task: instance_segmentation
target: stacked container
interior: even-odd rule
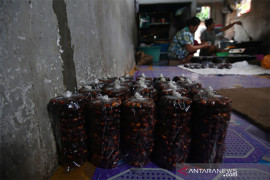
[[[154,155],[154,162],[159,166],[171,170],[175,170],[177,163],[185,163],[189,153],[190,133],[189,122],[191,118],[191,106],[192,100],[186,97],[183,97],[178,93],[174,91],[172,96],[163,96],[159,102],[158,110],[159,114],[157,121],[156,132],[155,144]]]
[[[92,163],[98,167],[103,168],[112,168],[116,166],[120,158],[120,146],[119,148],[120,140],[120,112],[121,100],[114,98],[108,98],[108,96],[101,96],[96,99],[91,101],[89,105],[88,110],[91,115],[92,116],[88,116],[87,123],[87,132],[89,137],[89,141],[90,159]]]
[[[121,124],[122,140],[121,142],[122,146],[122,150],[125,160],[130,164],[138,167],[142,167],[150,161],[150,156],[153,150],[154,144],[154,129],[156,121],[155,116],[155,104],[152,98],[144,98],[137,93],[136,92],[135,96],[128,99],[124,101],[123,108],[123,116]]]
[[[73,94],[73,96],[71,92],[67,92],[62,96],[51,99],[48,105],[48,110],[50,117],[56,140],[60,154],[60,159],[61,163],[65,168],[68,172],[72,168],[79,167],[86,161],[87,157],[87,148],[86,144],[87,142],[87,138],[85,128],[85,112],[86,100],[84,96],[80,94]]]
[[[231,100],[226,97],[219,95],[217,95],[211,90],[200,92],[200,93],[194,96],[193,110],[193,114],[191,126],[192,143],[191,150],[190,158],[189,162],[200,163],[221,163],[224,150],[225,150],[225,139],[232,109],[231,104]]]

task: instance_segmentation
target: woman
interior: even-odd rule
[[[201,22],[199,18],[195,17],[193,17],[187,22],[187,26],[178,32],[176,34],[173,38],[168,49],[168,54],[169,58],[175,59],[179,59],[179,64],[188,63],[192,57],[195,52],[199,49],[203,48],[207,48],[211,45],[207,43],[205,43],[198,45],[194,45],[194,39],[193,34],[197,29],[200,23]]]

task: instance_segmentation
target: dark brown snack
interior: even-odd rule
[[[185,64],[184,67],[191,69],[198,69],[202,68],[202,65],[199,63],[187,63],[189,64]]]
[[[207,65],[201,64],[201,68],[204,69],[208,67]]]
[[[189,98],[193,99],[193,96],[197,94],[197,93],[201,91],[202,87],[203,86],[199,83],[192,81],[192,82],[189,80],[185,81],[187,82],[181,83],[183,82],[178,82],[179,85],[187,89],[189,94]]]
[[[217,68],[220,69],[231,69],[232,67],[233,66],[229,63],[221,63],[217,65]]]
[[[219,63],[221,64],[217,64],[217,68],[220,69],[225,69],[225,63]]]
[[[88,100],[93,99],[94,99],[98,96],[101,95],[101,91],[102,93],[101,89],[92,89],[91,86],[85,86],[79,89],[79,93],[81,93],[85,95],[85,96]]]
[[[225,67],[227,69],[231,69],[232,68],[232,64],[228,63],[227,63]]]
[[[201,69],[202,67],[203,66],[199,63],[195,63],[193,65],[195,70],[196,69]]]
[[[186,97],[182,97],[174,91],[173,96],[163,96],[159,102],[158,109],[158,115],[156,128],[155,144],[153,155],[153,159],[156,164],[161,167],[171,170],[175,170],[177,163],[185,163],[189,153],[190,133],[189,122],[191,118],[191,106],[192,100]]]
[[[123,108],[123,117],[121,120],[121,148],[126,162],[133,166],[142,167],[150,161],[150,156],[153,150],[154,144],[154,135],[153,133],[156,121],[155,116],[155,104],[152,98],[144,98],[137,93],[135,96],[128,99],[124,101]]]
[[[210,68],[216,68],[216,64],[215,63],[211,63],[207,66]]]
[[[116,167],[120,157],[120,149],[119,145],[120,141],[120,112],[121,100],[116,98],[108,98],[108,96],[103,96],[105,97],[100,96],[100,97],[90,101],[88,109],[91,115],[92,116],[88,116],[86,124],[87,124],[87,131],[89,138],[89,143],[88,145],[90,153],[90,160],[95,166],[106,169]]]
[[[190,68],[190,64],[186,63],[188,64],[184,64],[184,67],[189,68]]]
[[[86,161],[87,157],[87,148],[86,144],[87,142],[87,138],[85,128],[85,108],[87,104],[86,98],[81,94],[76,94],[66,93],[69,94],[65,96],[61,96],[51,99],[48,105],[48,113],[49,113],[52,126],[60,155],[60,162],[68,173],[71,168],[79,167]]]
[[[191,127],[191,136],[192,140],[191,145],[191,152],[189,162],[200,163],[222,163],[222,159],[223,153],[225,149],[225,139],[230,119],[232,107],[231,106],[231,100],[226,97],[214,94],[213,91],[203,91],[194,96],[192,110],[193,113]]]

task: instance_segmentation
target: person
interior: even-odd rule
[[[187,26],[185,27],[181,30],[176,33],[171,42],[168,49],[168,57],[171,59],[179,59],[179,64],[187,63],[189,62],[193,55],[198,49],[205,48],[210,46],[211,45],[207,43],[197,44],[199,45],[194,45],[194,39],[193,34],[197,29],[200,23],[201,22],[199,18],[195,17],[193,17],[187,22]]]
[[[206,20],[205,19],[206,30],[202,32],[201,36],[200,38],[202,43],[208,42],[212,45],[210,47],[204,48],[201,49],[200,54],[201,55],[203,56],[212,55],[218,52],[222,52],[221,51],[218,47],[215,46],[216,34],[220,33],[218,32],[223,32],[229,29],[235,25],[236,24],[241,25],[243,24],[239,21],[237,21],[226,26],[220,29],[215,29],[215,23],[211,17],[210,19]]]

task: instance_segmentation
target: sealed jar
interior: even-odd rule
[[[123,117],[121,120],[121,130],[122,134],[121,143],[121,148],[126,162],[133,166],[142,167],[150,161],[150,156],[153,150],[154,144],[154,128],[156,123],[155,114],[155,104],[153,99],[149,98],[145,98],[136,93],[134,96],[124,101],[123,108]]]
[[[189,125],[191,118],[191,108],[192,100],[186,97],[183,97],[178,93],[174,91],[172,95],[167,96],[163,96],[159,102],[158,109],[158,114],[157,123],[155,131],[156,137],[155,146],[153,155],[155,164],[163,168],[171,170],[175,170],[177,163],[185,163],[187,159],[189,153],[190,135],[190,130]]]
[[[232,107],[232,101],[226,97],[219,95],[215,94],[212,90],[208,90],[208,92],[203,91],[198,94],[194,96],[192,110],[193,114],[191,126],[191,135],[192,141],[190,158],[190,162],[201,163],[221,163],[224,150],[225,150],[225,140],[230,119]]]
[[[48,104],[48,110],[52,126],[56,140],[60,155],[60,162],[63,166],[67,172],[72,168],[79,167],[86,161],[87,157],[87,145],[86,147],[87,139],[85,127],[85,108],[87,104],[86,98],[81,94],[73,94],[70,92],[66,92],[63,96],[59,96],[51,99]]]
[[[108,98],[108,96],[99,96],[97,99],[91,100],[88,107],[88,110],[92,116],[88,116],[86,124],[87,124],[87,131],[89,138],[89,143],[90,159],[93,164],[98,167],[107,169],[108,168],[112,168],[116,166],[120,158],[120,112],[121,100],[116,98]]]

